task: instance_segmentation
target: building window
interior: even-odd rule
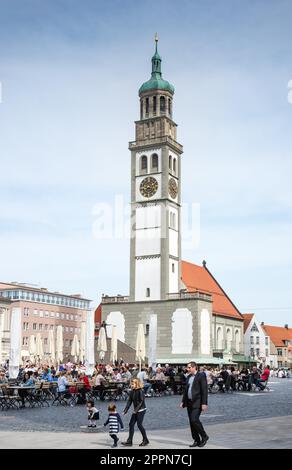
[[[269,350],[267,349],[266,348],[265,353],[266,357],[270,356],[269,355]]]
[[[259,357],[260,355],[260,349],[257,348],[256,351],[256,356]]]
[[[65,340],[65,346],[68,347],[69,347],[69,340],[67,340],[69,339]]]
[[[251,329],[252,332],[258,332],[259,331],[256,325],[256,323],[254,323]]]
[[[269,341],[268,337],[265,337],[265,345],[268,346],[269,342]]]
[[[174,157],[173,162],[173,172],[176,173],[176,160]]]
[[[157,102],[157,98],[155,95],[153,98],[153,114],[156,114]]]
[[[61,319],[64,319],[64,315],[65,314],[61,313]]]
[[[146,114],[147,116],[149,113],[149,98],[146,98],[145,102]]]
[[[158,171],[158,156],[157,154],[153,154],[151,158],[151,169],[154,170]]]
[[[142,156],[140,162],[141,162],[140,173],[146,173],[147,171],[147,156],[143,155],[145,156]]]
[[[44,313],[41,309],[40,311],[40,317],[43,317],[44,315]]]
[[[172,170],[172,157],[173,156],[169,155],[169,170]]]
[[[50,325],[50,330],[53,330],[54,329],[54,325]]]
[[[39,324],[39,331],[42,331],[43,327],[43,325],[41,324]]]
[[[254,338],[252,335],[250,338],[250,344],[254,344]]]
[[[38,310],[35,309],[34,311],[34,315],[38,315]]]
[[[173,262],[172,264],[172,273],[176,272],[175,271],[175,266]]]
[[[250,352],[251,357],[254,357],[254,348],[252,348],[251,347]]]
[[[70,332],[73,333],[73,327],[70,327]]]
[[[66,325],[65,330],[67,333],[69,330],[69,329]]]
[[[160,98],[160,113],[165,113],[165,106],[166,108],[165,102],[165,98],[166,97],[162,96]]]
[[[258,346],[259,342],[259,338],[260,339],[257,335],[256,339],[256,343]]]
[[[48,343],[48,338],[44,338],[44,345],[47,345]]]
[[[74,320],[74,316],[72,315],[70,315],[70,320],[73,321]]]
[[[29,308],[25,307],[24,310],[24,316],[29,316]]]
[[[172,102],[170,98],[168,101],[169,115],[171,118],[172,116]]]
[[[150,297],[150,288],[146,288],[146,297]]]
[[[44,328],[46,332],[48,329],[48,324],[45,324]]]
[[[278,356],[282,356],[282,349],[277,349],[277,354]]]
[[[69,314],[66,314],[66,320],[69,320]]]
[[[33,330],[36,330],[37,328],[37,324],[35,323],[33,323]]]
[[[75,315],[75,321],[78,321],[78,317],[79,316]]]

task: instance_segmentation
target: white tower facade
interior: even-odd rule
[[[161,76],[161,58],[157,51],[157,38],[156,40],[156,50],[152,60],[152,77],[139,88],[140,106],[140,118],[136,123],[136,140],[128,145],[131,152],[131,191],[132,223],[130,261],[130,301],[164,300],[168,298],[170,293],[176,293],[180,291],[181,275],[180,265],[181,257],[181,237],[180,233],[181,217],[181,157],[183,150],[182,146],[176,141],[176,130],[177,126],[172,117],[174,87]]]

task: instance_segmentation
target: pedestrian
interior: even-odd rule
[[[114,442],[112,446],[113,448],[116,447],[119,440],[118,435],[120,429],[123,430],[124,426],[121,418],[119,414],[116,409],[116,405],[111,403],[108,407],[109,414],[107,420],[104,424],[106,427],[109,423],[109,434],[111,438],[112,438]]]
[[[197,366],[195,362],[190,362],[187,367],[188,374],[182,400],[180,407],[183,408],[187,408],[192,437],[194,441],[189,447],[204,447],[206,444],[209,438],[204,429],[200,419],[201,412],[207,410],[208,389],[206,375],[203,373],[198,372]]]
[[[96,428],[96,422],[99,418],[99,413],[98,409],[94,406],[94,400],[88,400],[87,403],[88,420],[89,420],[88,428]]]
[[[143,439],[139,446],[145,446],[149,444],[149,441],[142,423],[146,412],[145,397],[143,389],[143,385],[139,379],[133,379],[131,383],[131,390],[129,396],[123,415],[127,413],[132,403],[134,408],[129,424],[129,435],[127,441],[122,443],[122,445],[127,446],[133,446],[133,439],[135,423],[137,422],[137,425],[142,435]]]

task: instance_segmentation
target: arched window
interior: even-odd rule
[[[176,173],[176,160],[174,157],[173,162],[173,172]]]
[[[172,103],[170,98],[168,101],[169,115],[171,118],[172,116]]]
[[[226,347],[228,351],[231,351],[232,343],[232,333],[230,329],[228,328],[226,332]]]
[[[201,312],[201,353],[204,354],[210,354],[210,336],[211,332],[210,327],[210,317],[209,313],[207,309],[203,309]]]
[[[169,170],[172,170],[172,157],[173,156],[169,155]]]
[[[223,348],[223,332],[221,327],[218,327],[216,335],[216,339],[217,347],[218,350],[222,350]]]
[[[112,335],[112,326],[116,325],[117,335],[118,339],[123,342],[125,342],[125,320],[124,316],[121,312],[117,311],[114,311],[109,314],[106,319],[107,327],[106,325],[107,335],[110,339]]]
[[[236,352],[239,352],[240,350],[240,335],[239,330],[236,330],[235,333],[235,348]]]
[[[153,114],[156,114],[157,104],[157,98],[155,95],[153,98]]]
[[[151,157],[151,169],[155,171],[155,170],[158,171],[158,156],[157,154],[153,154]]]
[[[173,313],[172,320],[172,354],[191,354],[193,345],[193,335],[192,314],[188,309],[184,308],[179,308]]]
[[[146,98],[145,103],[146,111],[146,115],[149,114],[149,98]]]
[[[165,109],[166,105],[165,102],[165,98],[166,97],[162,96],[160,98],[160,113],[165,113]]]
[[[143,100],[141,100],[140,105],[140,114],[142,120],[143,118]]]
[[[141,157],[140,162],[140,174],[143,174],[147,173],[147,155],[146,157],[145,155]]]

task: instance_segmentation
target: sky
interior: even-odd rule
[[[158,32],[163,76],[175,86],[174,119],[178,126],[178,141],[185,147],[182,159],[182,197],[185,207],[199,206],[200,217],[194,228],[197,244],[183,243],[183,259],[200,264],[204,258],[210,270],[242,312],[254,312],[260,321],[277,325],[292,324],[292,187],[291,183],[292,165],[292,101],[288,99],[288,83],[292,78],[292,4],[290,0],[144,0],[0,0],[0,78],[2,93],[0,111],[0,280],[25,282],[66,293],[80,293],[97,305],[102,294],[129,294],[129,240],[119,233],[105,239],[97,238],[94,228],[100,203],[112,207],[118,197],[127,208],[130,200],[130,157],[128,142],[134,140],[134,121],[139,118],[138,88],[150,77],[155,32]]]

